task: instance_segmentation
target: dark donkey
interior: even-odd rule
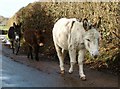
[[[20,44],[21,34],[21,22],[18,26],[18,23],[17,26],[14,22],[13,24],[14,25],[10,27],[8,32],[8,36],[10,40],[13,51],[14,54],[14,50],[16,55],[17,55],[20,48]]]
[[[34,51],[35,55],[35,58],[38,62],[39,60],[38,55],[39,51],[39,47],[44,45],[43,42],[44,42],[44,38],[42,32],[39,30],[25,30],[23,35],[25,40],[28,45],[28,59],[31,54],[31,59],[33,59],[32,51]]]

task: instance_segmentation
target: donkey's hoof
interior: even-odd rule
[[[86,77],[84,76],[85,77],[81,77],[79,78],[83,81],[86,81]]]
[[[72,74],[73,72],[74,71],[69,71],[69,74]]]
[[[73,70],[69,69],[68,73],[69,71],[69,74],[71,74],[73,73]]]

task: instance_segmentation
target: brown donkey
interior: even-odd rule
[[[41,31],[37,30],[25,30],[23,34],[25,40],[28,45],[28,59],[31,54],[31,59],[33,59],[32,51],[34,51],[35,55],[35,58],[38,62],[39,60],[38,55],[39,51],[39,47],[45,45],[43,44],[44,38]]]

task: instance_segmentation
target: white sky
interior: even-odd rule
[[[6,17],[10,18],[11,17],[21,8],[24,7],[30,3],[34,2],[35,1],[42,1],[43,2],[48,0],[0,0],[0,15]],[[113,1],[113,2],[116,1],[116,2],[120,1],[120,0],[67,0],[70,1],[108,1],[106,2]],[[66,1],[64,0],[50,0],[53,1]]]
[[[13,16],[19,9],[27,5],[32,2],[36,1],[38,0],[0,0],[0,15],[5,17],[9,17],[8,18]]]

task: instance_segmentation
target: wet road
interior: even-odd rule
[[[43,61],[42,66],[49,66],[42,69],[45,70],[49,70],[49,72],[45,71],[40,71],[36,69],[25,65],[14,61],[10,59],[11,58],[4,55],[5,54],[0,53],[2,56],[2,61],[2,66],[0,66],[1,70],[0,70],[2,73],[2,77],[0,77],[1,80],[2,78],[2,87],[118,87],[118,80],[117,76],[111,75],[112,74],[107,74],[102,72],[91,70],[87,68],[85,68],[85,72],[87,76],[88,80],[86,81],[81,81],[78,76],[78,72],[77,69],[75,70],[73,74],[68,74],[68,72],[63,76],[62,76],[58,73],[57,72],[59,68],[58,69],[58,64],[54,62],[44,62]],[[65,67],[68,69],[68,66]],[[1,47],[0,50],[2,49]],[[7,52],[7,49],[6,50]]]
[[[16,62],[14,62],[8,59],[7,57],[3,56],[2,66],[3,65],[4,65],[2,69],[3,69],[2,74],[3,79],[2,82],[2,86],[5,87],[9,86],[22,87],[20,86],[25,87],[40,87],[40,86],[44,87],[44,86],[46,87],[49,86],[47,87],[51,86],[55,86],[62,85],[57,81],[62,79],[59,77],[61,76],[55,76],[45,73],[39,71],[33,68],[28,67],[24,65],[20,64]]]

